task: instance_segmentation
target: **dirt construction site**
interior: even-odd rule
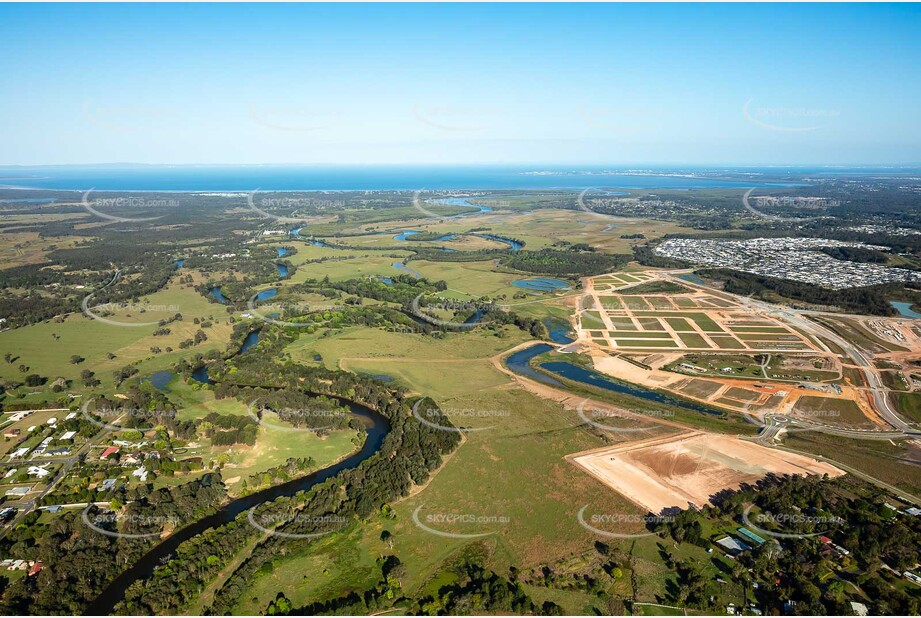
[[[744,484],[752,484],[770,475],[828,475],[832,477],[843,475],[843,471],[832,465],[804,456],[766,447],[735,437],[705,432],[690,431],[615,445],[567,456],[570,461],[633,502],[655,514],[709,504],[712,497],[721,491],[735,489]]]
[[[842,358],[820,339],[786,322],[783,318],[757,309],[744,299],[715,290],[703,289],[657,270],[643,273],[613,274],[584,279],[584,293],[575,306],[574,325],[583,352],[592,357],[596,371],[650,388],[670,391],[682,397],[757,417],[772,412],[830,425],[870,429],[886,427],[860,387],[843,374]]]
[[[586,279],[586,289],[576,315],[576,324],[579,338],[613,350],[653,351],[684,350],[712,351],[777,352],[823,351],[813,339],[775,318],[760,314],[728,295],[711,293],[689,288],[659,278],[652,272],[629,275],[634,280],[643,277],[638,281],[624,281],[618,286],[613,277],[623,278],[628,275],[616,274]]]
[[[870,435],[891,429],[894,423],[875,396],[881,389],[874,376],[904,392],[921,390],[921,361],[917,351],[921,345],[921,325],[901,318],[871,318],[792,309],[726,293],[687,272],[651,270],[583,278],[583,293],[575,302],[573,324],[578,340],[564,351],[577,351],[590,357],[595,371],[621,380],[759,419],[784,419],[816,429]],[[570,462],[641,507],[655,514],[709,504],[718,493],[756,482],[770,475],[844,475],[843,471],[830,463],[742,438],[681,427],[667,435],[626,442],[567,456]],[[781,441],[775,431],[771,444]]]

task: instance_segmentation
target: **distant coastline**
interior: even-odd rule
[[[830,168],[703,168],[689,167],[660,168],[568,167],[555,169],[532,166],[391,166],[215,165],[136,165],[114,164],[110,166],[83,165],[67,166],[0,166],[0,188],[69,191],[224,192],[281,191],[540,190],[580,190],[593,185],[612,188],[637,189],[684,189],[782,187],[802,184],[800,178],[805,174],[822,173]],[[855,173],[874,173],[869,170],[855,170]]]

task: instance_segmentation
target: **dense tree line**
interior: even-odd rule
[[[257,392],[264,397],[303,389],[362,401],[390,419],[392,428],[379,453],[354,470],[347,471],[306,493],[261,505],[265,515],[283,520],[285,514],[319,515],[333,513],[346,520],[367,515],[426,479],[458,441],[458,434],[431,429],[412,418],[405,393],[358,375],[290,364],[276,365],[262,361],[247,364],[248,371],[232,374],[244,384],[215,385],[228,393]],[[38,578],[24,578],[8,589],[0,602],[0,607],[11,613],[52,613],[63,610],[78,614],[116,575],[146,552],[155,540],[114,538],[84,530],[79,513],[68,513],[52,522],[50,531],[28,524],[9,536],[6,548],[19,558],[44,560],[46,567]],[[125,607],[140,607],[136,594],[143,597],[143,606],[165,611],[167,607],[178,608],[258,532],[239,518],[233,522],[197,536],[183,544],[167,566],[158,568],[145,595],[141,581],[129,591]],[[151,527],[169,520],[181,527],[209,513],[227,497],[218,472],[186,484],[154,491],[149,484],[130,490],[120,488],[109,494],[122,513],[115,524],[120,532],[143,534],[155,532]],[[129,401],[98,400],[100,405],[119,404],[152,411],[150,418],[159,418],[160,395],[135,388]],[[288,478],[313,468],[311,459],[289,461],[271,472],[273,481]],[[251,418],[210,415],[204,421],[216,427],[236,429],[250,426]],[[275,548],[260,545],[246,564],[263,563],[274,555]],[[245,384],[261,368],[257,378],[270,387],[257,391]],[[301,517],[283,528],[292,531],[313,525]],[[278,396],[276,402],[297,402],[297,398]]]
[[[813,305],[823,305],[837,307],[848,312],[885,316],[896,315],[896,311],[889,303],[890,298],[903,293],[904,285],[897,283],[884,284],[864,287],[833,290],[805,283],[741,272],[729,269],[713,269],[698,272],[708,277],[722,280],[724,291],[744,296],[753,295],[770,301],[770,292],[788,299],[792,299]]]
[[[261,419],[265,409],[274,413],[283,421],[299,428],[314,428],[325,433],[335,430],[355,427],[347,407],[335,399],[321,395],[312,395],[301,390],[252,387],[237,385],[223,380],[212,386],[216,398],[221,399],[229,397],[251,404],[254,414]]]
[[[214,446],[224,446],[236,444],[245,444],[252,447],[255,443],[259,427],[258,421],[248,416],[236,415],[223,415],[212,412],[205,417],[199,425],[201,427],[206,427],[204,434]]]
[[[227,497],[219,474],[209,474],[185,484],[154,491],[150,484],[140,486],[124,495],[124,501],[131,501],[116,518],[94,507],[86,518],[97,527],[129,534],[153,534],[145,538],[112,537],[93,530],[85,524],[80,509],[67,511],[47,524],[38,524],[38,511],[29,515],[30,520],[12,530],[0,542],[0,548],[4,555],[43,562],[43,568],[36,576],[20,578],[10,583],[0,598],[0,612],[6,615],[27,614],[82,614],[85,608],[120,571],[138,559],[158,541],[158,535],[165,528],[188,523],[213,511]]]
[[[377,279],[354,279],[336,282],[324,282],[327,287],[360,297],[395,303],[407,306],[421,293],[431,293],[447,290],[447,284],[444,280],[431,283],[422,277],[418,279],[409,275],[401,274],[391,278],[393,285],[388,285]]]
[[[518,615],[564,615],[562,608],[550,601],[538,606],[530,597],[519,582],[506,579],[476,563],[466,563],[457,569],[461,578],[456,582],[440,588],[437,593],[417,600],[413,604],[409,614],[434,616],[441,615],[511,614]]]
[[[133,247],[131,254],[119,254],[117,249],[109,260],[103,261],[103,256],[97,253],[85,258],[76,252],[88,252],[90,248],[53,251],[48,257],[65,266],[64,270],[37,268],[32,264],[0,271],[0,314],[7,318],[9,326],[14,327],[51,319],[66,314],[81,311],[81,303],[88,294],[93,293],[90,306],[131,302],[163,288],[175,271],[175,265],[167,259],[163,251],[146,255],[141,260]],[[122,264],[122,276],[112,284],[114,273],[111,267],[113,263]],[[19,288],[26,292],[13,292]]]
[[[485,249],[469,251],[444,251],[434,247],[414,248],[415,254],[408,260],[413,260],[417,259],[435,262],[474,262],[500,259],[507,256],[509,252],[508,249]]]
[[[713,522],[729,520],[745,525],[743,514],[747,509],[758,508],[748,516],[759,526],[788,536],[767,541],[739,554],[731,575],[737,582],[753,589],[759,605],[766,614],[790,613],[784,602],[794,601],[797,615],[841,615],[851,613],[844,581],[838,577],[827,577],[830,571],[843,570],[852,575],[851,583],[864,591],[862,600],[872,600],[871,614],[917,614],[921,606],[921,596],[913,586],[906,591],[888,582],[893,576],[887,567],[895,570],[895,578],[921,561],[921,525],[915,517],[899,513],[885,506],[886,492],[849,476],[830,481],[825,477],[767,477],[754,485],[745,485],[737,491],[724,491],[713,498],[714,506],[677,512],[648,525],[650,529],[678,543],[688,542],[709,548],[712,539],[703,537],[703,521],[708,529],[713,529]],[[678,572],[680,585],[670,592],[669,601],[713,612],[718,607],[710,600],[721,593],[699,566],[688,560],[677,560],[662,546],[660,550],[666,558],[666,566]],[[835,557],[823,535],[850,553]]]
[[[284,463],[251,475],[242,481],[242,487],[244,495],[257,489],[288,481],[312,470],[317,466],[312,456],[305,458],[288,458]]]
[[[615,270],[627,264],[632,256],[617,254],[608,254],[592,251],[560,251],[549,249],[543,249],[538,251],[520,251],[503,260],[503,264],[510,268],[530,273],[560,276],[590,276],[597,275]]]
[[[315,533],[325,518],[334,517],[344,521],[367,517],[388,502],[406,494],[413,485],[424,483],[430,473],[440,465],[443,456],[455,448],[459,440],[458,433],[431,429],[413,418],[403,396],[370,379],[345,373],[295,366],[287,379],[324,392],[343,394],[369,405],[389,418],[391,429],[378,453],[355,469],[342,472],[333,479],[314,487],[306,494],[261,505],[254,516],[279,522],[278,529],[289,534]],[[147,582],[136,582],[128,591],[122,610],[137,613],[175,612],[203,588],[213,575],[252,538],[255,530],[244,523],[241,527],[238,520],[223,528],[221,534],[206,535],[206,539],[191,541],[181,557],[170,561],[170,570],[160,570]],[[253,575],[283,552],[296,551],[297,547],[311,543],[311,539],[295,540],[271,536],[259,544],[217,594],[210,613],[226,613],[240,594],[244,593]]]
[[[180,420],[175,406],[162,392],[135,383],[128,388],[124,399],[101,396],[94,399],[86,406],[87,412],[102,424],[115,425],[129,429],[137,429],[144,431],[154,426],[163,426],[174,435],[183,439],[191,439],[195,435],[197,420]]]
[[[889,258],[887,254],[877,250],[857,247],[838,246],[840,247],[822,247],[819,250],[833,258],[840,260],[861,263],[878,263],[882,264],[888,262]]]

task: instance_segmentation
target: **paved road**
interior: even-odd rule
[[[907,432],[897,431],[881,431],[850,429],[815,423],[800,419],[795,419],[781,415],[765,414],[763,422],[763,429],[756,439],[760,442],[772,445],[785,431],[814,431],[842,437],[877,440],[893,440],[921,436],[921,431],[912,430]]]
[[[884,388],[879,375],[870,361],[862,351],[830,329],[807,318],[811,315],[822,315],[822,313],[788,308],[749,298],[732,295],[736,300],[766,314],[777,315],[792,324],[815,336],[820,336],[838,345],[854,362],[861,370],[864,375],[870,390],[876,410],[884,420],[897,430],[910,435],[921,435],[920,431],[900,417],[887,397],[888,390]],[[707,286],[680,279],[680,284],[712,292],[713,290]]]
[[[23,503],[9,505],[19,508],[19,511],[12,521],[0,533],[0,539],[4,539],[8,532],[16,527],[26,515],[36,508],[37,504],[49,493],[53,490],[56,485],[68,474],[70,470],[79,460],[79,456],[73,456],[61,468],[51,482],[35,497]]]
[[[43,409],[19,410],[10,411],[10,414],[19,414],[23,412],[29,412],[30,414],[38,412],[68,412],[71,410],[68,408],[47,408]],[[11,419],[7,419],[0,423],[0,427],[3,427],[9,424],[13,424],[14,423]],[[25,420],[30,415],[28,415],[21,420]],[[15,421],[18,422],[23,422],[21,421]]]
[[[766,354],[764,359],[760,366],[764,379],[770,379],[767,373],[767,368],[771,360],[772,356],[771,354]]]
[[[900,417],[887,396],[888,390],[883,385],[875,368],[862,351],[830,329],[808,318],[809,311],[779,308],[753,300],[749,302],[760,305],[763,310],[778,313],[792,323],[811,333],[820,335],[838,345],[860,368],[864,375],[873,398],[876,409],[886,422],[898,430],[915,435],[921,435],[919,431]]]
[[[46,463],[64,463],[70,460],[73,457],[65,457],[42,457],[26,459],[18,459],[10,461],[6,461],[0,462],[0,467],[8,467],[25,466],[38,465]]]
[[[913,503],[917,506],[921,506],[921,497],[916,496],[902,489],[887,483],[839,461],[809,452],[791,448],[785,446],[775,445],[774,448],[806,456],[835,465],[837,467],[847,472],[874,484],[890,492],[894,495],[905,501]]]
[[[8,504],[20,509],[12,521],[0,531],[0,539],[4,538],[26,515],[36,508],[38,503],[56,487],[67,475],[71,469],[80,459],[81,455],[87,453],[101,441],[105,439],[112,431],[107,428],[103,428],[74,455],[64,460],[64,464],[52,480],[37,496],[25,502],[18,504]],[[56,458],[50,458],[46,461],[56,461]]]

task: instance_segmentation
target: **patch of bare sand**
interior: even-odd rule
[[[654,388],[668,387],[686,377],[679,374],[657,370],[648,370],[637,366],[621,358],[604,355],[593,356],[594,368],[599,372],[619,379]]]
[[[653,513],[660,513],[664,510],[709,504],[712,496],[724,490],[738,489],[742,484],[751,484],[770,475],[820,475],[839,476],[845,473],[834,466],[805,456],[769,448],[731,436],[695,431],[638,441],[567,456],[570,460],[606,485]]]

